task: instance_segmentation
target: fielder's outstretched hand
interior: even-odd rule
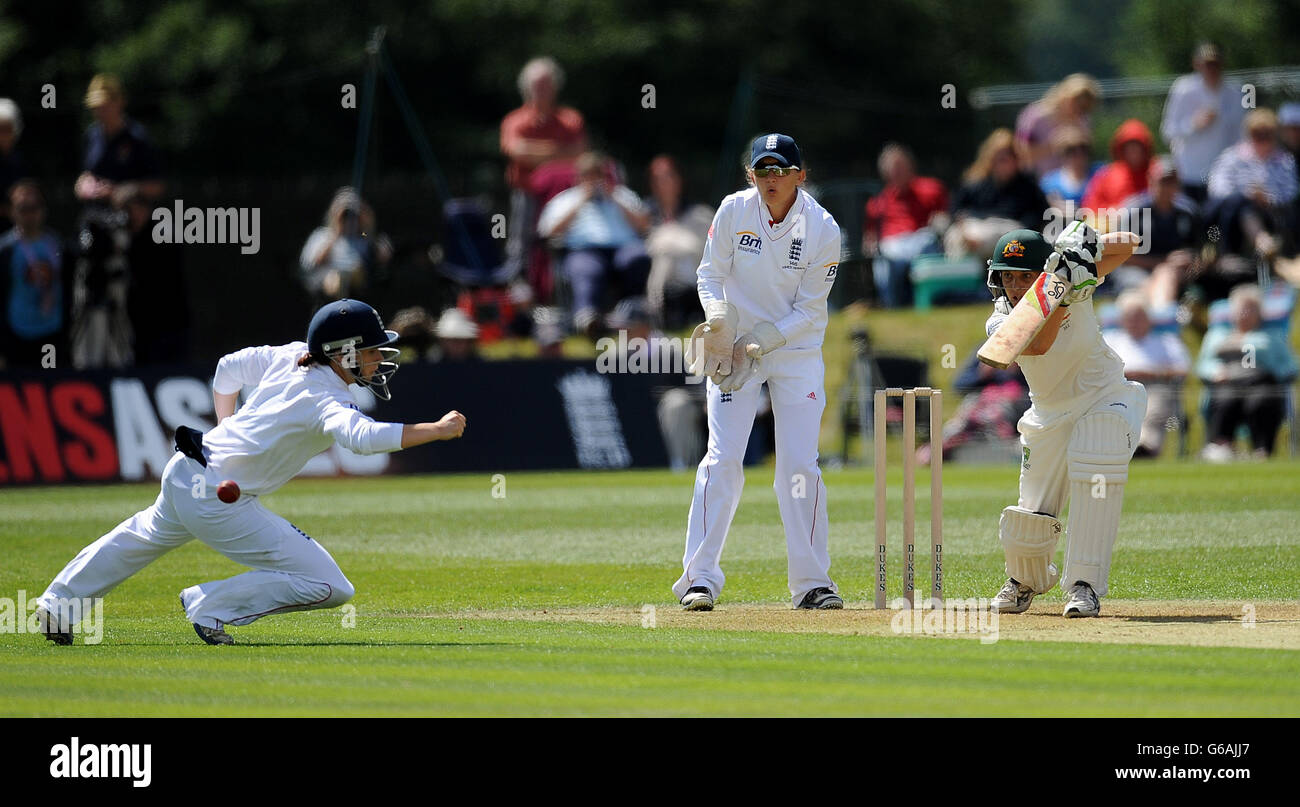
[[[456,410],[451,410],[436,423],[440,433],[439,439],[444,440],[449,440],[458,438],[463,435],[466,425],[466,419],[464,415]]]

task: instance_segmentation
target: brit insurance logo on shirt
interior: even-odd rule
[[[735,234],[739,237],[737,245],[738,250],[755,255],[761,255],[762,249],[762,238],[756,233],[749,231],[742,231]]]

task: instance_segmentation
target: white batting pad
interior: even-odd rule
[[[1070,482],[1070,513],[1063,581],[1068,585],[1080,581],[1088,583],[1100,597],[1107,593],[1109,568],[1122,508],[1123,493],[1136,435],[1125,417],[1106,411],[1082,417],[1073,431],[1067,457]]]
[[[1036,593],[1044,593],[1056,585],[1058,578],[1055,567],[1052,563],[1062,526],[1060,521],[1054,517],[1017,506],[1011,506],[1004,509],[1000,518],[999,536],[1004,548],[1007,574],[1022,584],[1033,588]]]

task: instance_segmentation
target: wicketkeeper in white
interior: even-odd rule
[[[752,187],[724,198],[715,216],[698,270],[698,293],[707,318],[693,333],[686,361],[694,374],[707,376],[708,449],[697,471],[688,522],[683,573],[672,590],[687,610],[711,610],[726,581],[719,561],[744,483],[742,464],[763,382],[768,384],[775,423],[776,445],[775,489],[787,539],[789,591],[795,608],[843,608],[843,602],[829,573],[826,490],[818,465],[818,440],[824,401],[822,346],[827,320],[827,298],[836,277],[841,248],[839,227],[830,214],[800,187],[806,179],[800,150],[792,137],[770,133],[754,140],[746,170]]]
[[[1040,234],[1031,230],[1013,230],[1002,237],[989,264],[988,283],[997,300],[985,330],[992,336],[1042,272],[1054,272],[1070,285],[1062,301],[1017,360],[1030,387],[1032,405],[1018,423],[1023,456],[1017,505],[1003,509],[999,529],[1009,578],[991,605],[1002,614],[1027,611],[1035,595],[1049,591],[1060,580],[1066,588],[1065,617],[1096,617],[1100,612],[1100,597],[1105,596],[1131,457],[1137,445],[1148,397],[1142,384],[1125,380],[1123,362],[1103,341],[1090,296],[1107,274],[1129,256],[1137,239],[1132,233],[1113,233],[1101,238],[1084,222],[1071,222],[1050,248]],[[1064,566],[1060,575],[1053,561],[1062,527],[1060,518],[1068,499],[1070,508]]]
[[[259,502],[298,473],[310,459],[334,443],[360,454],[387,452],[462,436],[466,418],[454,409],[436,423],[403,424],[377,422],[359,410],[347,385],[363,385],[385,401],[391,397],[386,382],[396,370],[395,332],[385,330],[377,311],[363,302],[345,299],[323,306],[310,321],[306,342],[246,348],[221,358],[213,382],[217,426],[205,434],[183,427],[177,433],[177,452],[165,467],[158,499],[81,551],[57,576],[40,598],[37,613],[45,636],[58,644],[72,644],[72,628],[82,617],[74,603],[103,595],[163,554],[195,538],[253,571],[188,587],[180,593],[181,605],[199,637],[209,644],[232,644],[226,625],[243,626],[270,614],[342,606],[355,590],[325,548]],[[229,504],[218,499],[218,486],[225,480],[235,481],[242,495]],[[236,412],[240,390],[257,387]]]

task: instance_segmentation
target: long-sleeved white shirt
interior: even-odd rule
[[[1209,89],[1200,75],[1195,73],[1179,77],[1172,86],[1166,102],[1161,125],[1161,135],[1170,146],[1180,181],[1185,184],[1206,185],[1213,162],[1220,153],[1239,139],[1245,114],[1240,86],[1223,80],[1215,90]],[[1204,108],[1214,108],[1217,117],[1210,124],[1198,131],[1193,127],[1197,114]]]
[[[250,347],[224,356],[219,362],[212,386],[217,393],[233,394],[248,386],[257,386],[238,411],[204,435],[203,442],[209,469],[221,479],[235,480],[244,494],[261,495],[273,492],[298,473],[310,459],[335,443],[362,455],[400,450],[403,424],[377,422],[359,410],[347,386],[330,368],[319,365],[303,368],[297,366],[298,358],[309,350],[305,342],[293,342],[286,345]]]
[[[786,339],[786,349],[821,347],[828,320],[827,299],[835,279],[841,252],[840,228],[831,215],[802,189],[788,214],[780,224],[771,223],[769,210],[755,187],[726,196],[715,215],[697,273],[697,287],[701,303],[706,307],[711,300],[725,300],[736,306],[739,314],[738,334],[745,334],[758,322],[771,321]]]

